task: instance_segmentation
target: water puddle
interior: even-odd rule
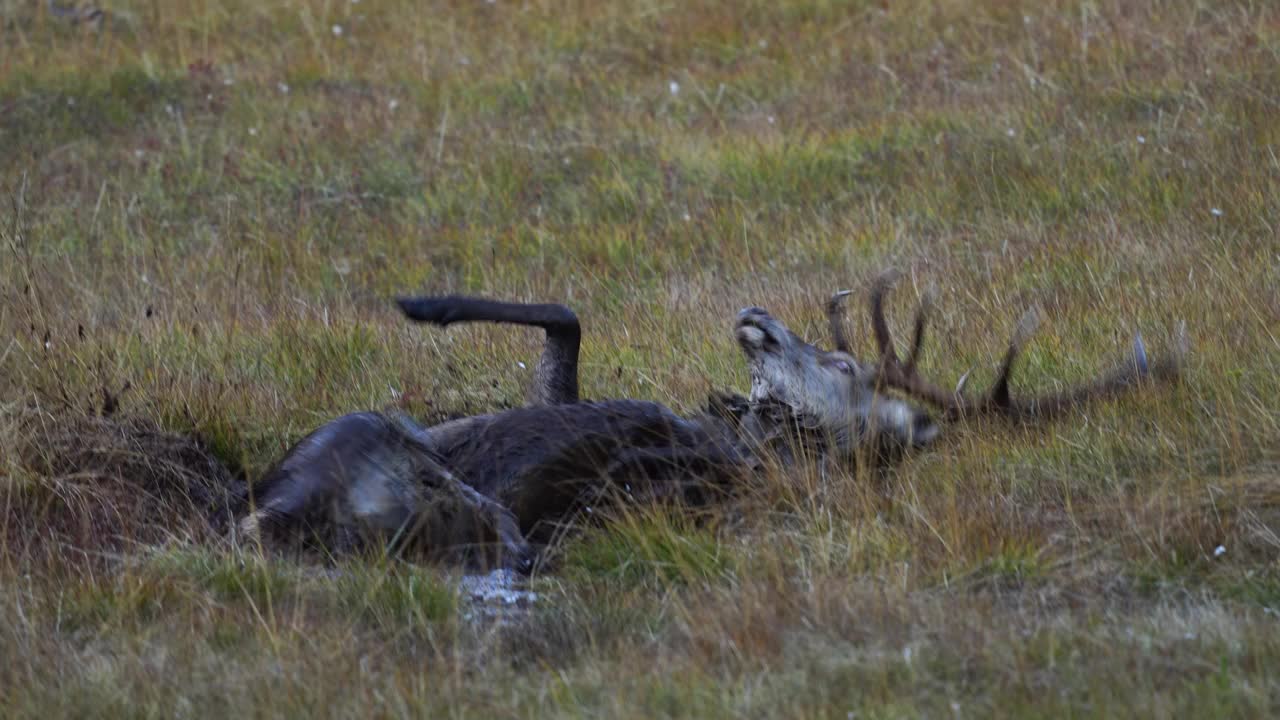
[[[528,580],[511,570],[501,569],[482,575],[466,575],[461,578],[458,589],[463,608],[463,618],[469,621],[491,621],[498,624],[510,622],[524,614],[538,601],[538,594],[528,589]]]

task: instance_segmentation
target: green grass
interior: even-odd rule
[[[626,586],[660,588],[676,585],[699,584],[712,581],[731,573],[733,562],[730,548],[720,542],[715,533],[679,517],[673,518],[661,513],[627,514],[604,527],[569,541],[564,549],[563,572],[572,580],[587,583],[595,581]]]
[[[455,589],[434,573],[409,568],[351,565],[343,566],[337,584],[343,610],[389,633],[428,629],[449,620],[456,611],[457,599]]]
[[[112,2],[101,29],[64,23],[39,3],[0,2],[0,608],[0,693],[13,716],[87,715],[770,716],[1265,716],[1280,707],[1277,559],[1280,553],[1280,257],[1275,240],[1280,209],[1280,11],[1262,2],[827,1],[646,3]],[[922,370],[949,383],[969,369],[980,388],[1023,310],[1038,303],[1046,320],[1015,376],[1018,388],[1043,388],[1084,379],[1125,352],[1138,328],[1154,354],[1169,349],[1177,321],[1187,321],[1193,350],[1181,385],[1098,405],[1043,428],[980,422],[951,426],[939,446],[882,472],[779,474],[711,519],[648,512],[589,529],[552,550],[554,572],[535,581],[542,603],[500,629],[471,622],[449,571],[360,556],[329,565],[232,553],[182,518],[162,518],[169,540],[158,547],[105,539],[132,511],[107,469],[91,478],[30,461],[66,419],[101,413],[109,395],[126,415],[196,438],[252,480],[326,418],[357,409],[395,409],[426,420],[520,405],[540,338],[507,328],[430,329],[405,324],[390,299],[411,292],[464,292],[571,304],[585,322],[582,387],[588,397],[643,397],[693,412],[712,388],[746,389],[748,378],[728,327],[738,307],[762,304],[811,341],[826,339],[821,304],[835,288],[862,290],[886,266],[907,271],[890,309],[900,322],[929,285],[939,294]],[[872,352],[863,311],[850,305],[858,351]]]

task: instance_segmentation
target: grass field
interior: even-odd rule
[[[1265,716],[1280,712],[1280,5],[1255,0],[576,2],[349,0],[114,0],[100,23],[72,24],[35,0],[0,0],[0,691],[6,716],[599,716],[792,717]],[[534,579],[542,601],[508,626],[474,623],[455,597],[456,572],[371,558],[339,559],[335,569],[232,552],[198,518],[136,488],[187,456],[135,438],[197,436],[223,464],[252,479],[308,430],[345,411],[396,407],[424,420],[519,404],[541,338],[507,328],[410,327],[389,302],[396,294],[451,291],[570,303],[584,320],[583,395],[642,398],[693,412],[712,388],[746,389],[746,370],[729,328],[737,307],[762,304],[813,341],[825,337],[821,303],[839,287],[860,292],[887,266],[906,273],[893,305],[900,322],[926,288],[937,287],[939,311],[923,365],[932,377],[989,379],[1008,332],[1033,303],[1047,319],[1016,375],[1019,388],[1045,388],[1082,379],[1119,358],[1139,327],[1154,355],[1169,350],[1177,322],[1186,320],[1192,346],[1183,382],[1023,429],[987,421],[951,426],[938,446],[895,467],[832,480],[797,471],[705,523],[654,511],[581,533],[557,550],[557,572]],[[862,353],[872,352],[864,311],[851,312]]]

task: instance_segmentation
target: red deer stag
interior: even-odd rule
[[[399,307],[411,319],[444,327],[455,323],[496,322],[543,328],[547,336],[527,407],[421,427],[410,420],[366,412],[339,417],[297,443],[254,489],[255,509],[238,526],[243,538],[311,531],[342,548],[374,538],[398,550],[417,548],[432,556],[480,564],[526,567],[563,522],[584,508],[611,499],[640,502],[662,499],[700,503],[732,490],[737,479],[758,469],[765,455],[795,461],[784,449],[799,431],[819,440],[823,452],[845,461],[860,449],[924,447],[936,439],[940,429],[930,416],[893,393],[938,407],[946,420],[991,413],[1021,420],[1044,419],[1081,404],[1137,387],[1145,379],[1167,381],[1177,377],[1184,348],[1159,364],[1150,362],[1140,336],[1135,338],[1132,358],[1096,380],[1064,392],[1020,399],[1010,392],[1011,368],[1033,327],[1030,314],[1018,325],[992,388],[982,396],[965,395],[963,378],[953,391],[926,380],[916,371],[930,304],[924,302],[916,313],[911,348],[905,360],[897,356],[884,314],[884,299],[893,279],[886,274],[873,285],[870,297],[871,326],[880,351],[875,361],[863,364],[851,355],[840,318],[845,293],[837,294],[827,307],[836,348],[827,352],[801,339],[763,309],[752,307],[738,313],[734,334],[747,359],[752,382],[749,396],[716,396],[707,412],[686,418],[657,403],[628,399],[583,401],[578,398],[579,323],[574,313],[562,305],[506,303],[458,296],[402,299]]]

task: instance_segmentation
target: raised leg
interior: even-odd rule
[[[579,320],[567,306],[555,304],[529,304],[498,302],[486,299],[460,296],[436,297],[402,298],[397,301],[404,313],[413,320],[430,323],[443,327],[460,322],[482,322],[505,323],[541,327],[546,331],[546,343],[535,372],[533,385],[528,392],[531,405],[553,405],[578,401],[578,360],[581,334]]]

